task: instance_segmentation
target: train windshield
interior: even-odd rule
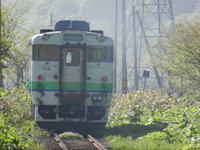
[[[78,50],[68,50],[67,49],[65,59],[67,67],[68,66],[79,66],[80,64],[80,51]]]
[[[59,50],[58,46],[48,45],[34,45],[33,48],[33,60],[40,61],[57,61],[59,58]]]
[[[88,47],[88,62],[113,62],[113,47],[109,46],[90,46],[92,47]]]

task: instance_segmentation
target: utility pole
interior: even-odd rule
[[[138,63],[137,50],[137,43],[136,28],[136,15],[135,8],[133,5],[133,19],[132,17],[133,23],[133,30],[134,44],[133,42],[134,46],[134,85],[135,89],[133,90],[137,91],[139,90],[138,77],[138,65],[137,61]]]
[[[117,39],[118,33],[118,0],[116,0],[115,16],[115,39],[114,44],[115,42],[114,53],[114,81],[113,79],[114,85],[114,93],[117,93],[117,65],[118,67],[117,62],[117,45],[118,37]]]
[[[122,0],[122,94],[127,94],[128,90],[127,72],[126,57],[126,0]]]

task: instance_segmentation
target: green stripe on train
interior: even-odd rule
[[[38,90],[42,88],[42,89],[47,90],[59,90],[59,83],[57,82],[31,82],[31,89]],[[98,84],[90,83],[86,83],[86,90],[93,90],[98,91],[102,90],[102,87],[107,87],[106,91],[112,91],[113,86],[112,83],[104,83]],[[76,83],[68,82],[69,83],[64,83],[64,90],[80,90],[80,83]]]

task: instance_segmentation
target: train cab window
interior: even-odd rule
[[[97,47],[93,46],[95,47],[89,47],[88,50],[88,62],[112,62],[113,60],[113,49],[112,47],[102,46],[104,47],[100,46],[95,46]]]
[[[80,51],[76,50],[67,50],[66,52],[65,61],[67,66],[79,66],[80,64]]]
[[[58,46],[48,45],[36,45],[38,46],[34,46],[33,49],[33,59],[39,61],[57,61],[59,57],[59,50]]]

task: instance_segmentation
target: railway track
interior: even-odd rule
[[[56,134],[54,134],[54,137],[41,137],[38,139],[37,140],[41,141],[39,142],[43,141],[42,144],[43,145],[45,146],[47,150],[111,150],[111,148],[107,146],[106,142],[102,139],[96,139],[90,135],[85,135],[83,140],[68,140],[62,139]]]

